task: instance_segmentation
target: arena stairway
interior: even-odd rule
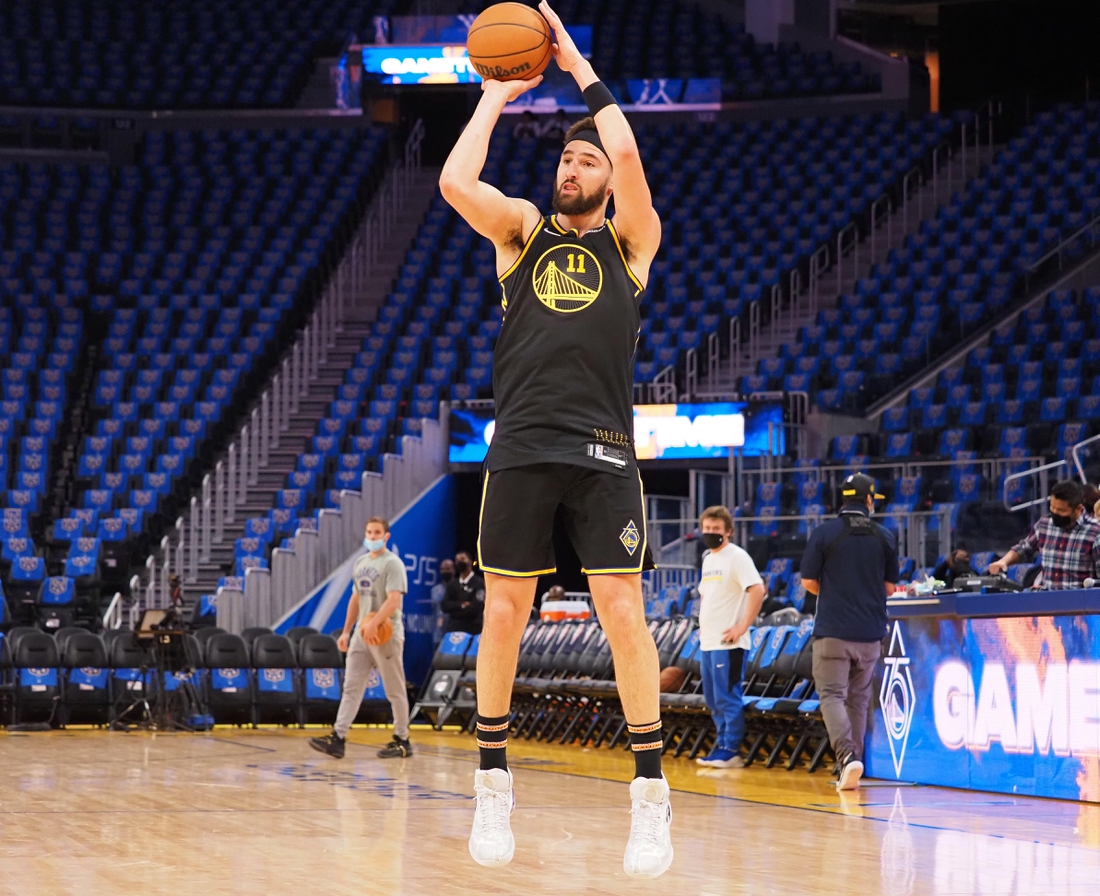
[[[871,231],[867,230],[858,243],[858,264],[853,264],[853,255],[847,255],[839,269],[834,262],[823,274],[819,284],[819,300],[815,309],[804,300],[792,315],[786,306],[777,319],[761,324],[760,334],[754,345],[748,344],[746,331],[742,330],[742,351],[736,364],[732,366],[724,362],[716,377],[700,376],[699,392],[707,396],[739,392],[742,375],[755,372],[758,360],[777,357],[785,345],[795,342],[801,329],[814,323],[818,310],[835,308],[841,295],[860,279],[869,276],[873,267],[871,255]],[[934,218],[941,207],[947,204],[958,189],[948,192],[946,171],[940,170],[934,184],[931,177],[910,198],[910,207],[906,216],[899,204],[889,217],[889,229],[885,217],[875,227],[875,259],[885,258],[891,250],[903,245],[908,235],[918,232],[923,221]],[[1003,146],[995,143],[993,148],[983,145],[976,152],[969,146],[964,180],[960,183],[958,172],[954,173],[954,184],[961,184],[978,175]],[[835,242],[830,248],[831,256],[835,255]],[[920,218],[917,214],[918,206],[924,212]],[[838,276],[844,279],[838,286]]]
[[[288,430],[281,434],[279,447],[270,449],[268,464],[259,470],[257,486],[249,486],[247,502],[236,505],[234,523],[226,525],[222,543],[212,543],[209,562],[199,562],[197,581],[185,584],[186,601],[189,608],[201,595],[215,593],[220,578],[232,573],[236,540],[243,535],[248,518],[266,515],[274,505],[276,492],[285,487],[288,475],[295,470],[298,459],[336,395],[365,338],[371,334],[372,323],[383,298],[390,290],[405,252],[416,232],[438,187],[439,168],[422,168],[415,177],[411,188],[397,212],[363,291],[350,305],[342,330],[328,351],[327,361],[317,378],[309,383],[307,394],[300,399],[298,412],[291,417]],[[158,565],[164,559],[159,548],[156,555]],[[369,217],[374,203],[366,212]]]

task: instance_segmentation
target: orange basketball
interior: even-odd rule
[[[369,639],[365,639],[367,643],[373,646],[379,646],[386,643],[393,636],[393,625],[390,619],[386,617],[379,625],[375,636]],[[361,634],[366,625],[372,618],[376,614],[370,613],[365,616],[360,624],[360,630]]]
[[[687,676],[685,670],[673,666],[664,668],[660,672],[660,693],[675,693],[679,690]]]
[[[467,48],[471,64],[482,78],[500,80],[531,79],[542,73],[551,59],[552,34],[548,21],[536,10],[519,2],[502,2],[487,8],[475,19],[468,33]]]

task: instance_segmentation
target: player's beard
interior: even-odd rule
[[[605,180],[596,190],[589,194],[585,194],[578,183],[573,182],[577,189],[575,194],[567,195],[562,192],[563,183],[555,188],[552,203],[553,211],[558,214],[569,216],[581,216],[592,212],[604,204],[609,181]]]

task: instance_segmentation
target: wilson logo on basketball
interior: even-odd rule
[[[531,69],[531,64],[526,62],[510,68],[506,68],[501,66],[488,66],[474,62],[473,65],[478,74],[485,78],[501,79],[514,76],[519,75]]]
[[[532,275],[533,289],[542,303],[552,310],[564,313],[572,313],[588,307],[598,298],[602,284],[602,270],[596,257],[578,244],[564,244],[548,249],[536,262]]]

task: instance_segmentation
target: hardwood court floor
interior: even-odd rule
[[[1100,806],[923,788],[869,787],[853,795],[837,795],[825,774],[760,769],[713,772],[677,759],[665,763],[673,793],[675,861],[669,873],[656,882],[631,881],[622,874],[621,857],[630,822],[626,786],[633,765],[626,753],[518,743],[511,749],[519,802],[512,821],[518,844],[514,862],[502,870],[481,869],[469,859],[466,846],[472,812],[473,739],[459,733],[413,730],[416,756],[403,762],[378,760],[374,750],[389,738],[384,729],[354,729],[344,761],[332,760],[310,750],[304,738],[321,732],[223,729],[207,735],[75,731],[0,735],[0,893],[32,896],[120,894],[193,894],[445,896],[508,894],[647,894],[709,896],[732,894],[841,894],[897,896],[995,894],[1094,896],[1100,891]]]

